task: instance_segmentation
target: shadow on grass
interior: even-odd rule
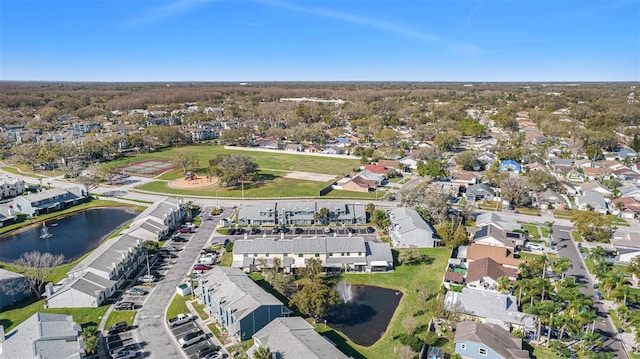
[[[3,312],[8,311],[14,310],[18,310],[29,306],[41,300],[34,296],[30,296],[12,304],[7,306],[2,309]],[[0,324],[6,329],[10,327],[14,324],[12,320],[7,318],[0,318]]]
[[[347,342],[346,339],[341,336],[336,332],[332,329],[319,333],[324,336],[328,339],[333,343],[334,343],[339,350],[348,356],[355,359],[367,359],[363,355],[350,346]]]

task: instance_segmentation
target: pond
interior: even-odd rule
[[[48,252],[56,254],[63,254],[65,258],[65,263],[71,262],[88,252],[98,247],[102,239],[138,214],[130,209],[116,208],[96,208],[76,213],[70,216],[45,222],[46,228],[41,224],[30,226],[23,229],[0,236],[0,261],[9,262],[16,260],[25,252],[32,251]]]
[[[327,316],[327,325],[345,334],[350,340],[359,345],[370,346],[382,337],[402,297],[402,293],[395,290],[372,286],[358,285],[352,285],[341,282],[334,287],[339,293],[343,304],[333,309]]]

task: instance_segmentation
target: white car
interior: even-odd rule
[[[128,351],[122,351],[115,353],[110,357],[113,359],[129,359],[134,358],[137,356],[138,352],[134,351],[130,351],[126,350]]]
[[[545,249],[537,243],[527,243],[526,247],[531,250],[542,251]]]
[[[145,283],[152,283],[156,280],[155,276],[151,275],[144,275],[139,278],[139,281]]]
[[[201,330],[189,333],[179,339],[179,344],[184,348],[185,348],[196,343],[207,339],[207,335]]]
[[[181,325],[191,321],[194,319],[193,315],[189,313],[185,314],[186,313],[182,313],[177,316],[178,317],[168,319],[168,326],[173,327]]]

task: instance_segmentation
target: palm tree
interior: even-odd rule
[[[322,207],[315,213],[314,214],[314,218],[318,223],[322,225],[327,224],[329,215],[329,211],[328,208]]]
[[[255,359],[270,359],[272,358],[272,354],[269,348],[263,346],[259,346],[254,352],[252,358]]]
[[[497,290],[502,293],[510,293],[512,288],[513,288],[513,285],[510,279],[506,276],[502,276],[497,279]]]
[[[592,248],[589,253],[588,258],[594,261],[596,264],[602,261],[606,254],[606,250],[605,250],[601,247],[597,247]]]
[[[565,257],[560,257],[555,260],[551,261],[551,269],[553,273],[557,275],[561,275],[563,279],[565,278],[567,270],[572,267],[572,264],[569,258]]]

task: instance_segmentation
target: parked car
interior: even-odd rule
[[[114,309],[119,311],[122,310],[134,310],[135,306],[136,305],[132,302],[127,302],[127,301],[125,302],[120,302],[115,305]]]
[[[207,335],[201,330],[189,333],[179,339],[179,344],[184,348],[185,348],[196,343],[207,339]]]
[[[172,318],[168,319],[167,324],[171,327],[173,327],[181,325],[189,322],[193,320],[194,318],[192,314],[190,313],[182,313],[177,315],[177,317]]]
[[[212,269],[212,267],[208,265],[204,264],[197,264],[192,268],[195,270],[208,270]]]
[[[245,233],[245,230],[242,228],[237,228],[235,232],[235,235],[241,235]]]
[[[140,283],[141,282],[146,283],[151,283],[155,282],[156,278],[154,275],[144,275],[139,278]]]
[[[224,357],[224,355],[220,352],[219,351],[212,354],[206,356],[205,359],[223,359]]]
[[[115,354],[110,357],[113,359],[129,359],[134,358],[137,356],[138,352],[136,351],[127,350],[125,351],[116,352]]]
[[[220,347],[215,345],[207,344],[206,345],[200,346],[196,351],[196,355],[200,358],[206,357],[208,355],[213,354],[219,351]]]
[[[332,229],[328,227],[324,228],[324,233],[327,234],[331,233],[332,231]]]
[[[192,229],[187,227],[188,228],[181,228],[177,231],[180,233],[192,233]]]
[[[375,231],[375,229],[374,228],[369,226],[368,228],[367,226],[367,233],[374,233]]]
[[[129,327],[127,323],[123,321],[124,322],[120,322],[116,323],[107,329],[107,335],[111,335],[120,333],[125,331],[129,329]]]
[[[394,196],[390,196],[388,200],[391,201],[395,201],[396,199],[396,197]]]
[[[356,230],[355,229],[351,227],[347,227],[347,232],[350,233],[356,233]]]
[[[225,245],[225,247],[230,243],[230,239],[227,238],[227,240],[226,238],[223,244],[224,247]]]
[[[227,235],[234,235],[236,231],[235,228],[229,228],[227,232]]]
[[[295,228],[294,232],[296,233],[294,234],[299,234],[303,233],[303,229],[301,228]]]
[[[131,295],[135,295],[139,296],[148,294],[148,293],[145,289],[136,287],[135,287],[128,289],[126,292],[126,294]]]
[[[187,239],[183,237],[179,236],[175,236],[170,239],[174,242],[187,242]]]
[[[598,298],[599,299],[603,299],[603,297],[600,291],[596,290],[595,293]]]

